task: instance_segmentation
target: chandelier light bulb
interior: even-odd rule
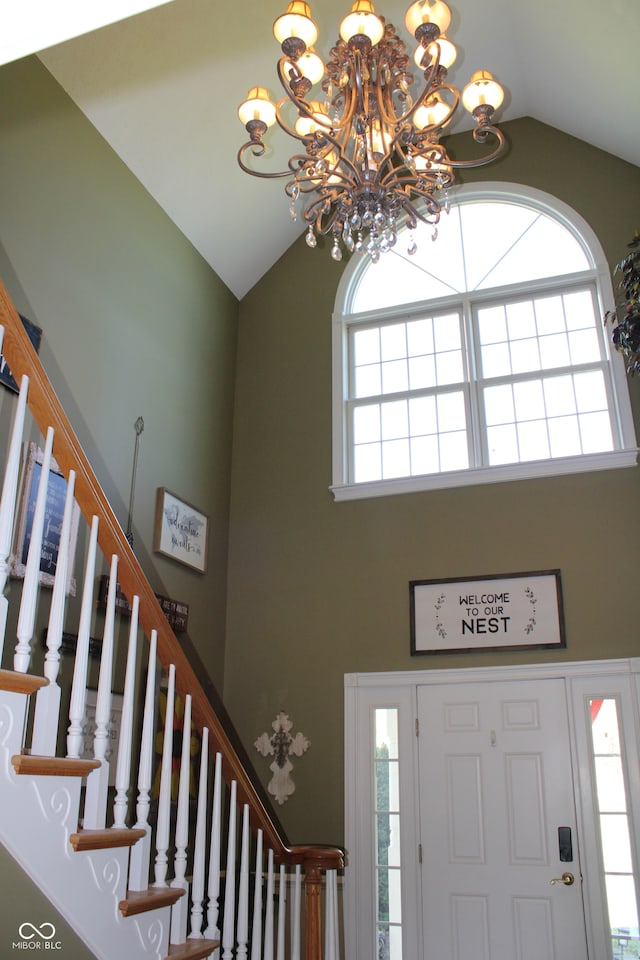
[[[367,36],[374,47],[381,40],[384,34],[384,25],[382,21],[376,14],[371,0],[355,0],[348,15],[341,21],[339,30],[341,38],[347,43],[355,36]]]
[[[252,121],[260,121],[268,127],[274,124],[276,119],[276,110],[275,106],[270,99],[269,93],[264,87],[254,87],[249,90],[246,100],[238,107],[238,117],[245,126]]]
[[[425,49],[422,45],[418,46],[414,55],[414,61],[419,68],[424,69],[429,65],[433,51],[431,47],[438,46],[440,53],[440,65],[448,70],[453,64],[457,57],[457,48],[455,44],[445,36],[441,35],[438,39],[431,44]],[[423,59],[427,54],[427,58],[423,66]]]
[[[472,76],[470,81],[462,91],[462,101],[465,108],[472,114],[478,107],[491,107],[493,112],[498,109],[504,100],[504,90],[489,71],[483,70],[478,70]]]
[[[299,58],[296,62],[297,66],[304,77],[313,85],[319,82],[324,75],[325,69],[323,61],[313,49],[307,49]]]
[[[307,136],[312,134],[319,130],[330,130],[330,121],[320,102],[316,101],[309,101],[308,104],[312,112],[312,116],[308,116],[301,114],[296,121],[295,126],[296,133],[300,136]]]
[[[405,24],[411,36],[415,36],[419,26],[424,23],[431,23],[438,27],[441,33],[445,33],[451,23],[451,12],[444,0],[416,0],[407,10],[405,17]]]
[[[290,39],[301,40],[307,48],[312,46],[316,43],[318,36],[318,30],[317,26],[311,17],[310,5],[302,0],[290,0],[286,13],[277,18],[273,26],[273,32],[276,40],[281,44]]]
[[[429,102],[418,107],[413,116],[413,122],[415,127],[420,130],[430,127],[440,127],[450,115],[450,108],[436,92],[433,97]]]

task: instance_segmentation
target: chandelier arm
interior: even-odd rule
[[[309,224],[314,224],[318,233],[325,235],[330,232],[339,216],[339,207],[337,203],[340,194],[331,190],[332,196],[330,200],[328,196],[323,195],[308,204],[303,211],[303,219]],[[324,208],[326,207],[327,201],[329,201],[331,208],[331,213],[326,224],[322,222]]]
[[[505,146],[505,136],[499,128],[489,125],[484,125],[473,129],[473,137],[475,141],[482,144],[491,137],[495,137],[498,143],[494,150],[486,156],[473,160],[457,160],[448,159],[447,164],[453,168],[460,169],[468,169],[484,165],[496,159],[502,152]]]
[[[246,165],[243,158],[250,149],[253,156],[258,157],[263,156],[266,150],[266,146],[262,140],[257,141],[251,140],[240,147],[237,157],[237,161],[241,169],[252,176],[267,179],[275,179],[290,176],[291,172],[289,169],[283,171],[273,172],[264,172],[255,170]]]

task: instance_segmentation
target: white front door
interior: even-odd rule
[[[542,679],[529,681],[500,681],[422,686],[418,688],[420,810],[424,951],[424,960],[587,960],[587,952],[565,690],[563,680]]]

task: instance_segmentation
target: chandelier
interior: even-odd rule
[[[291,0],[285,13],[274,22],[273,32],[283,51],[276,70],[285,95],[275,104],[264,87],[253,87],[237,112],[251,138],[239,149],[238,162],[243,171],[260,178],[288,178],[285,188],[294,221],[301,204],[308,246],[316,247],[318,234],[332,236],[331,256],[342,260],[343,250],[367,252],[374,261],[396,244],[398,230],[404,221],[413,230],[419,221],[433,225],[434,240],[442,206],[447,206],[447,188],[455,181],[455,169],[480,166],[495,159],[505,147],[504,136],[490,121],[503,99],[503,89],[488,71],[478,70],[462,92],[447,82],[447,71],[456,58],[456,47],[445,35],[452,16],[444,0],[418,0],[410,5],[405,16],[405,25],[418,44],[413,61],[421,75],[421,89],[413,94],[414,80],[407,48],[392,25],[376,14],[371,0],[356,0],[338,28],[340,35],[325,64],[314,50],[319,31],[311,16],[309,3]],[[440,139],[461,101],[475,119],[474,139],[482,144],[489,141],[491,152],[479,159],[453,160]],[[284,171],[268,172],[254,169],[247,163],[266,154],[265,133],[275,123],[300,144]],[[322,93],[313,98],[310,91],[321,82]],[[417,248],[411,235],[407,252],[412,255]]]

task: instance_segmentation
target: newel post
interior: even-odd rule
[[[321,917],[321,894],[322,872],[320,864],[306,862],[304,879],[305,893],[305,960],[321,960],[322,956]]]
[[[304,871],[305,907],[305,951],[304,960],[322,960],[322,891],[323,875],[329,870],[342,870],[344,866],[344,851],[338,848],[323,846],[306,846],[294,848],[300,856]]]

